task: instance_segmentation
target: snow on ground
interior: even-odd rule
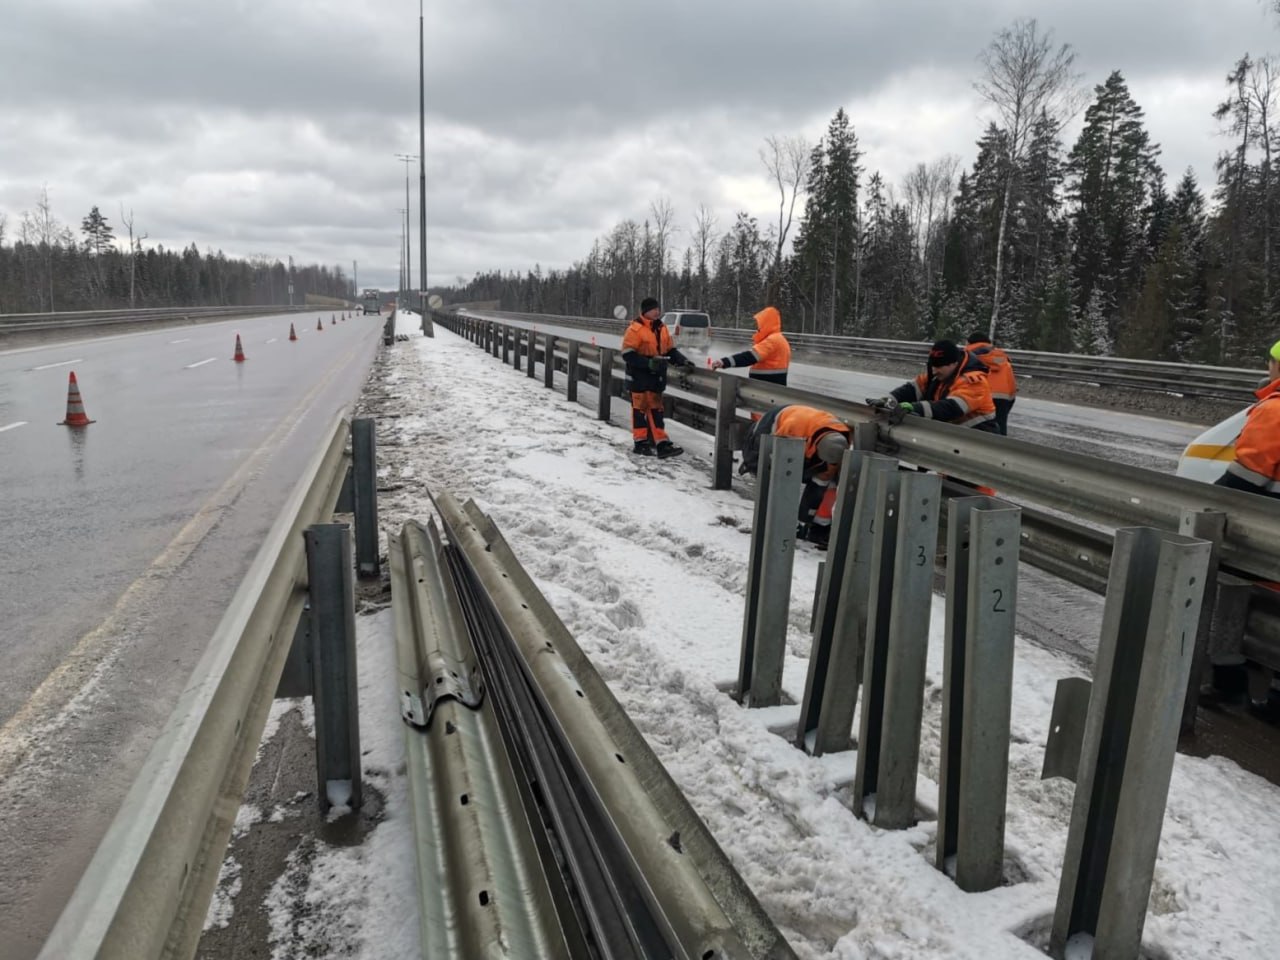
[[[983,894],[965,894],[932,866],[939,750],[942,597],[935,597],[918,796],[920,824],[899,832],[877,830],[850,813],[853,753],[811,759],[787,742],[799,707],[746,710],[720,691],[736,678],[752,504],[740,491],[710,491],[706,461],[692,456],[709,442],[677,426],[671,431],[691,457],[665,462],[633,459],[620,403],[612,424],[597,422],[592,414],[437,326],[434,340],[417,334],[417,317],[401,317],[401,329],[413,338],[393,348],[384,379],[370,389],[385,392],[378,429],[383,530],[431,515],[427,490],[474,499],[492,518],[799,955],[805,958],[979,958],[997,960],[1043,956],[1020,935],[1045,936],[1053,913],[1074,785],[1038,779],[1056,679],[1077,672],[1070,661],[1020,640],[1015,671],[1007,826],[1006,886]],[[1178,958],[1241,958],[1277,955],[1280,923],[1280,791],[1225,761],[1177,757],[1146,929],[1146,941],[1155,953]],[[361,728],[370,781],[385,795],[385,817],[361,847],[333,850],[308,839],[267,905],[273,916],[273,956],[417,957],[412,852],[389,611],[359,619]],[[812,594],[820,555],[805,548],[796,556],[783,687],[797,704],[803,695]],[[304,938],[289,903],[311,904]],[[225,922],[226,896],[214,922]]]

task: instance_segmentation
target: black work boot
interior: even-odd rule
[[[656,453],[659,458],[664,459],[680,455],[684,452],[683,448],[676,445],[668,439],[657,443]]]
[[[635,455],[644,456],[654,456],[656,451],[653,442],[646,440],[635,442],[633,452]]]

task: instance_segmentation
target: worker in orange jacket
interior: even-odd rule
[[[1257,402],[1249,409],[1244,426],[1235,442],[1236,458],[1215,484],[1280,499],[1280,340],[1270,348],[1268,356],[1268,371],[1270,382],[1256,391]]]
[[[743,461],[738,473],[756,473],[760,442],[764,435],[804,439],[804,459],[801,476],[805,486],[801,499],[797,535],[810,541],[825,549],[829,539],[840,467],[845,451],[851,447],[852,439],[850,427],[827,411],[797,404],[774,408],[753,423],[743,442]]]
[[[683,454],[683,449],[672,442],[665,431],[663,397],[666,381],[668,364],[687,367],[694,366],[676,347],[661,317],[661,307],[655,298],[646,298],[641,302],[640,313],[627,328],[622,341],[622,356],[629,380],[632,406],[634,454],[666,458]]]
[[[791,354],[790,344],[782,333],[780,312],[774,307],[768,306],[753,316],[757,329],[750,349],[709,362],[713,370],[735,367],[750,367],[749,378],[786,386]]]
[[[1008,416],[1016,399],[1017,385],[1013,365],[1003,349],[992,344],[990,336],[982,331],[976,331],[967,338],[967,352],[981,361],[987,370],[988,381],[996,413],[996,420],[1001,435],[1007,435]]]
[[[892,391],[888,396],[867,401],[877,412],[895,418],[907,413],[994,433],[999,432],[985,366],[953,341],[939,340],[932,345],[927,360],[926,371]]]

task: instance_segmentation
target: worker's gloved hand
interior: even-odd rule
[[[897,410],[904,414],[910,414],[914,413],[919,414],[919,411],[914,403],[906,402],[902,402],[897,405]]]
[[[695,367],[693,361],[687,358],[680,360],[677,365],[682,368],[691,369]]]
[[[718,370],[727,367],[727,358],[722,359],[712,359],[708,360],[709,367],[713,370]]]
[[[666,358],[662,357],[653,357],[649,359],[647,365],[650,372],[659,372],[665,369]]]
[[[874,410],[879,413],[889,413],[897,409],[899,405],[898,401],[891,396],[887,396],[879,398],[867,398],[866,403]]]

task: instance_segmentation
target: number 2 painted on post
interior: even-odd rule
[[[995,597],[992,607],[992,612],[1001,613],[1007,612],[1007,608],[1001,606],[1003,599],[1003,591],[999,588],[993,588],[992,592]]]

